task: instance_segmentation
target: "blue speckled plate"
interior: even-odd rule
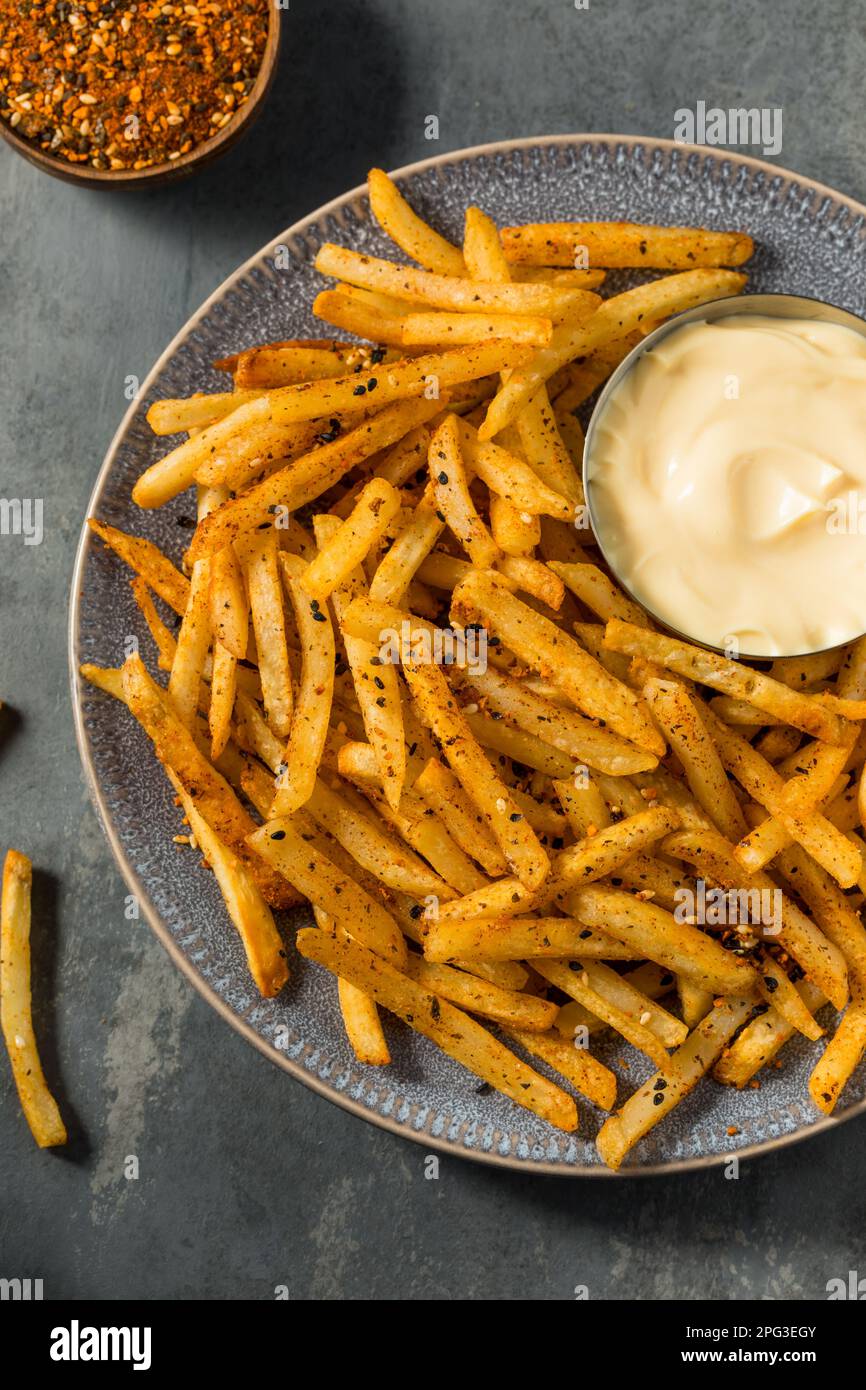
[[[385,1021],[394,1062],[386,1069],[363,1068],[354,1060],[343,1035],[333,977],[294,958],[291,982],[277,1000],[262,1001],[251,986],[238,940],[226,917],[214,879],[171,842],[180,827],[172,796],[147,740],[119,703],[79,682],[78,663],[120,664],[126,635],[138,636],[146,661],[155,654],[131,596],[126,570],[83,532],[76,563],[70,615],[70,660],[78,739],[92,795],[121,871],[160,940],[183,971],[228,1022],[293,1076],[348,1110],[428,1147],[540,1173],[587,1175],[604,1173],[592,1141],[602,1118],[581,1100],[581,1133],[565,1136],[495,1093],[479,1093],[476,1079],[393,1019]],[[752,289],[818,296],[861,314],[866,310],[866,210],[835,192],[761,162],[660,141],[607,136],[569,136],[477,148],[417,164],[398,173],[399,182],[415,207],[445,234],[460,241],[465,206],[477,202],[502,224],[578,217],[743,228],[754,234],[758,248],[749,268]],[[89,510],[110,523],[149,537],[179,559],[194,509],[188,496],[157,512],[140,512],[129,499],[134,479],[167,448],[146,426],[145,411],[156,398],[224,388],[211,360],[263,341],[323,333],[309,311],[319,280],[312,263],[319,244],[329,239],[380,255],[392,252],[371,217],[364,188],[349,193],[282,234],[217,289],[161,356],[111,444]],[[804,1042],[786,1047],[781,1068],[763,1075],[761,1089],[737,1094],[708,1081],[635,1149],[625,1173],[683,1170],[761,1151],[838,1123],[866,1107],[866,1070],[850,1082],[833,1120],[817,1115],[805,1091],[815,1049]],[[650,1072],[648,1062],[611,1041],[599,1054],[619,1072],[624,1096]]]

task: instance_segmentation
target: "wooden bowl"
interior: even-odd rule
[[[215,135],[173,161],[168,161],[145,169],[97,170],[88,164],[74,164],[48,153],[21,136],[5,121],[0,118],[0,134],[10,146],[32,164],[53,176],[78,185],[106,189],[137,189],[147,186],[154,187],[183,179],[226,152],[246,131],[260,112],[276,72],[281,33],[281,11],[269,2],[269,26],[262,62],[253,87],[236,117]]]

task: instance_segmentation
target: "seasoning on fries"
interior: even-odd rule
[[[809,1091],[819,1110],[831,1111],[866,1047],[866,937],[851,887],[866,888],[866,845],[858,836],[857,799],[866,818],[865,643],[842,657],[774,661],[768,673],[660,633],[612,579],[581,519],[583,433],[575,412],[649,328],[676,311],[742,290],[752,239],[738,231],[572,222],[497,229],[480,208],[468,208],[462,246],[426,224],[382,170],[370,171],[372,212],[398,249],[392,260],[325,244],[316,266],[335,283],[318,294],[313,312],[362,343],[338,337],[259,344],[222,359],[232,389],[151,406],[154,433],[190,433],[141,475],[132,495],[146,509],[200,487],[198,523],[184,558],[92,519],[93,530],[134,573],[133,590],[169,681],[159,686],[136,655],[118,669],[83,668],[95,686],[126,703],[149,737],[222,891],[259,991],[274,996],[288,977],[291,943],[272,911],[307,898],[316,924],[297,933],[298,969],[324,967],[357,1062],[387,1067],[392,1014],[513,1101],[568,1133],[578,1129],[578,1104],[610,1113],[597,1134],[598,1153],[612,1168],[696,1086],[748,1085],[795,1034],[820,1049]],[[653,1060],[658,1075],[628,1095],[590,1048],[608,1033]],[[674,272],[606,296],[605,267]],[[13,878],[4,901],[4,947],[24,891]],[[165,624],[165,604],[183,619],[176,634]],[[574,265],[585,245],[593,268]],[[56,1116],[43,1131],[59,1143]]]

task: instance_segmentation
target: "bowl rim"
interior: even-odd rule
[[[18,154],[41,171],[75,185],[107,190],[114,189],[132,190],[149,185],[166,184],[181,180],[226,152],[247,130],[260,113],[275,78],[282,34],[282,10],[271,0],[266,0],[269,18],[267,37],[261,63],[249,95],[237,112],[238,119],[175,160],[168,160],[145,169],[98,170],[89,164],[75,164],[51,154],[23,137],[5,120],[0,117],[0,136]]]
[[[599,427],[607,408],[623,381],[647,352],[651,352],[661,342],[691,323],[758,315],[783,319],[798,318],[831,323],[850,328],[866,340],[866,317],[815,296],[795,295],[777,291],[746,293],[721,297],[678,313],[661,323],[636,344],[617,366],[600,391],[587,426],[582,466],[582,481],[588,518],[595,542],[617,583],[631,600],[642,608],[659,628],[680,640],[726,657],[730,654],[724,647],[712,644],[678,627],[634,591],[610,556],[593,508],[592,453]],[[799,659],[831,653],[862,638],[866,632],[866,628],[841,642],[797,652],[772,654],[738,651],[736,660],[762,662]],[[809,305],[822,312],[806,313]]]
[[[621,1168],[616,1174],[602,1163],[577,1165],[521,1158],[467,1147],[372,1110],[348,1094],[334,1090],[313,1071],[274,1047],[226,1003],[180,950],[126,852],[115,827],[95,769],[82,707],[79,640],[83,572],[93,547],[93,535],[86,521],[99,505],[118,452],[139,405],[132,400],[113,435],[93,485],[82,524],[71,577],[68,610],[68,674],[75,735],[90,798],[116,864],[131,893],[137,896],[144,919],[184,977],[232,1029],[293,1079],[350,1114],[400,1138],[454,1158],[532,1176],[613,1181],[617,1179],[669,1176],[721,1167],[733,1157],[744,1160],[785,1148],[837,1127],[866,1112],[866,1096],[839,1113],[823,1115],[794,1130],[729,1151]],[[506,155],[537,149],[603,145],[615,152],[617,148],[663,150],[712,160],[718,167],[726,163],[808,190],[813,195],[832,202],[866,223],[866,206],[828,186],[768,161],[736,153],[652,136],[585,132],[523,137],[467,147],[403,165],[390,173],[397,181],[473,158]],[[362,183],[324,204],[279,233],[225,278],[174,335],[142,381],[140,395],[146,395],[156,378],[197,325],[237,282],[278,246],[303,235],[309,228],[338,215],[367,194],[367,183]]]

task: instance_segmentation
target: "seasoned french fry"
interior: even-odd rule
[[[500,552],[475,507],[469,491],[469,482],[461,454],[459,422],[454,415],[448,414],[431,439],[428,457],[435,504],[456,538],[467,552],[473,564],[483,568],[492,567],[499,558]]]
[[[452,962],[462,958],[481,960],[518,960],[542,957],[557,959],[580,956],[587,959],[622,960],[640,959],[639,953],[615,939],[596,932],[567,917],[517,917],[501,919],[470,919],[462,921],[443,921],[441,916],[428,924],[423,943],[425,957],[431,961]]]
[[[580,921],[631,944],[645,956],[658,964],[694,980],[700,986],[717,994],[750,994],[757,982],[755,971],[745,960],[732,954],[708,936],[649,901],[642,901],[623,891],[594,885],[576,892],[573,900],[575,913]]]
[[[825,1114],[832,1113],[842,1089],[866,1052],[866,1007],[860,1003],[851,1003],[845,1012],[835,1032],[828,1042],[809,1079],[809,1094],[814,1104]]]
[[[625,1102],[624,1106],[605,1122],[596,1140],[598,1151],[607,1165],[617,1170],[632,1147],[692,1091],[717,1060],[722,1050],[737,1030],[748,1018],[754,1006],[752,999],[728,999],[710,1012],[693,1031],[659,1074],[651,1078]]]
[[[368,173],[368,185],[371,208],[377,220],[385,231],[400,248],[429,271],[444,275],[459,276],[465,274],[464,260],[460,250],[436,232],[417,215],[400,193],[396,185],[384,171],[374,167]]]
[[[643,810],[582,840],[575,846],[562,850],[555,860],[555,869],[559,878],[576,887],[617,872],[638,852],[642,851],[680,826],[681,822],[677,812],[663,805]]]
[[[403,316],[384,314],[381,309],[359,300],[347,292],[348,286],[339,289],[320,291],[313,304],[312,312],[325,322],[339,329],[393,348],[403,348]]]
[[[270,530],[255,536],[250,544],[247,557],[246,574],[253,628],[255,635],[264,704],[268,722],[279,738],[288,739],[291,730],[294,701],[288,653],[286,620],[280,571],[280,554],[276,531]]]
[[[753,238],[742,232],[725,232],[685,227],[665,227],[624,222],[553,222],[502,228],[501,237],[506,258],[512,263],[551,266],[574,266],[579,255],[585,258],[581,263],[610,268],[634,268],[667,270],[689,270],[698,267],[739,266],[749,259],[753,251]]]
[[[162,553],[153,543],[143,538],[129,535],[92,517],[88,521],[88,526],[97,535],[181,617],[185,614],[189,598],[189,582]]]
[[[319,777],[312,793],[305,803],[305,810],[372,876],[389,887],[419,899],[433,894],[444,899],[456,896],[453,890],[416,855],[404,846],[393,842],[370,816],[365,815],[337,790],[330,787]]]
[[[757,1014],[740,1032],[730,1046],[724,1049],[712,1072],[713,1077],[717,1082],[742,1088],[747,1085],[761,1068],[769,1063],[797,1030],[774,1009],[770,1008]],[[802,980],[795,987],[813,1016],[827,1002],[825,996],[810,981]]]
[[[199,688],[211,639],[209,604],[209,561],[203,559],[194,566],[190,586],[189,600],[178,635],[168,688],[168,693],[181,719],[190,729],[194,727],[197,715]]]
[[[643,692],[652,712],[672,750],[679,759],[694,797],[720,832],[730,840],[737,841],[747,833],[746,822],[714,743],[701,718],[701,709],[680,684],[667,681],[651,680],[644,685]]]
[[[214,645],[212,668],[211,691],[208,720],[211,737],[211,760],[216,762],[224,750],[229,739],[237,689],[237,658],[218,641]]]
[[[215,640],[239,661],[246,659],[249,639],[249,603],[241,567],[233,546],[227,546],[212,555],[210,567],[210,624]]]
[[[604,620],[616,617],[640,626],[648,626],[648,620],[642,609],[625,595],[619,588],[596,564],[564,564],[551,561],[551,566],[578,599]]]
[[[310,929],[299,932],[296,945],[303,956],[318,962],[365,991],[371,998],[439,1045],[443,1051],[510,1098],[570,1133],[577,1128],[577,1111],[572,1098],[530,1068],[467,1015],[393,967],[357,942],[341,942],[319,930]]]
[[[277,779],[277,789],[272,812],[274,817],[289,815],[307,802],[315,786],[317,768],[325,746],[330,717],[334,683],[335,643],[330,617],[315,599],[310,600],[305,582],[309,567],[300,558],[280,551],[278,558],[284,584],[290,597],[302,648],[301,680],[292,712],[283,769]]]
[[[562,1076],[576,1090],[601,1109],[610,1111],[616,1102],[616,1075],[586,1050],[564,1041],[558,1034],[551,1032],[540,1033],[506,1027],[505,1035],[533,1057],[545,1063]]]
[[[421,720],[439,742],[449,764],[466,792],[481,811],[510,868],[528,888],[538,887],[549,872],[549,861],[536,836],[517,807],[508,789],[493,769],[474,738],[441,671],[436,667],[404,659],[403,670]]]
[[[68,1135],[56,1102],[47,1084],[40,1059],[32,1020],[30,939],[32,864],[26,856],[15,850],[8,850],[4,863],[0,904],[0,1021],[21,1106],[33,1136],[40,1149],[66,1144]]]
[[[222,774],[207,761],[190,732],[178,717],[165,692],[149,677],[138,655],[130,655],[122,670],[122,697],[153,743],[158,758],[177,778],[189,795],[194,797],[199,810],[217,835],[251,867],[256,883],[270,907],[286,908],[296,904],[299,899],[288,883],[256,858],[247,847],[246,838],[255,828],[255,824]]]
[[[380,1020],[377,1005],[365,992],[340,977],[338,981],[338,995],[344,1026],[351,1046],[358,1060],[368,1065],[381,1066],[390,1064],[391,1058]]]
[[[506,990],[446,965],[433,963],[416,955],[410,955],[407,970],[409,977],[439,997],[492,1021],[536,1032],[544,1032],[552,1026],[558,1011],[558,1005],[534,996]]]
[[[545,347],[550,341],[553,329],[552,320],[544,317],[514,314],[451,313],[433,310],[428,312],[414,312],[406,314],[402,321],[402,343],[407,346],[430,346],[445,347],[461,344],[468,344],[500,338],[532,347]]]
[[[250,972],[261,994],[266,998],[277,995],[289,977],[285,950],[270,909],[258,888],[249,867],[218,836],[197,808],[194,800],[178,779],[173,777],[173,782],[198,847],[214,872],[230,917],[242,940]]]

